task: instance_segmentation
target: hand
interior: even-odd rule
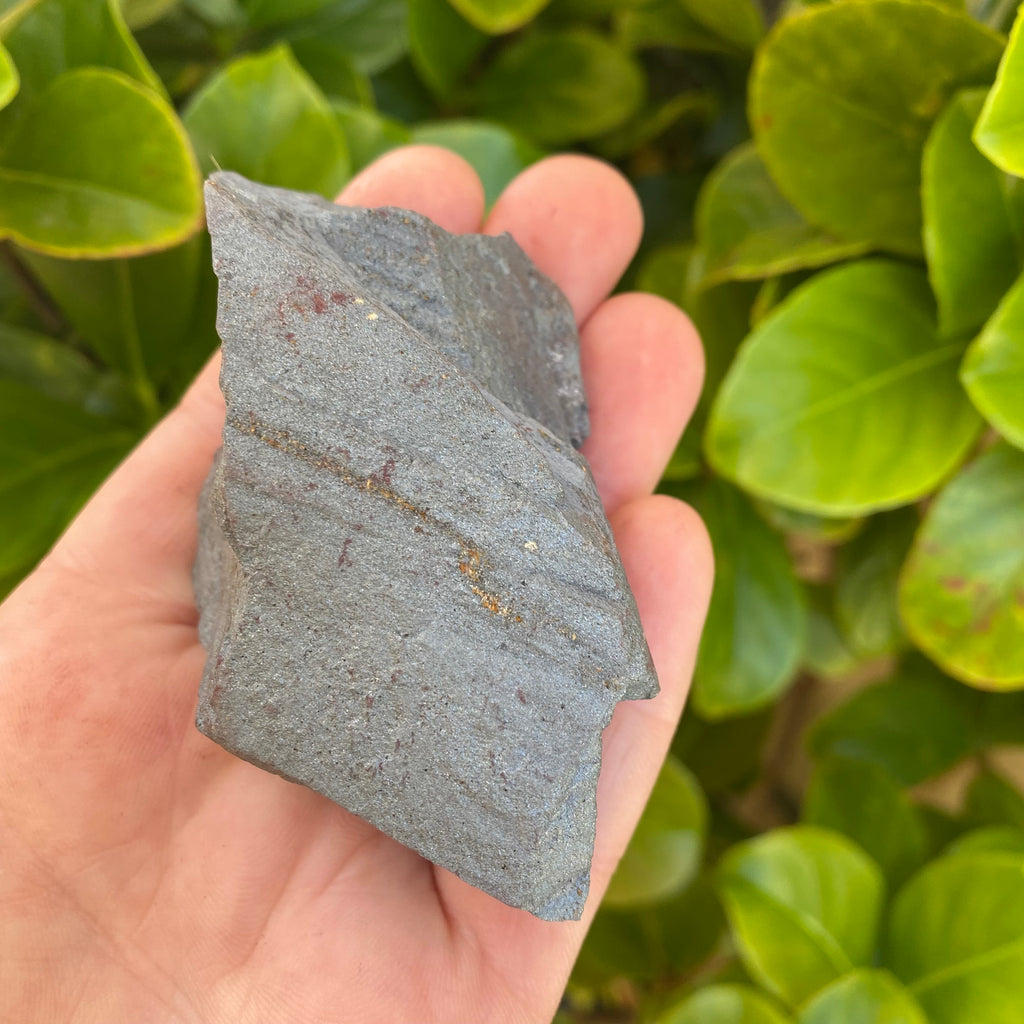
[[[417,209],[451,231],[509,232],[568,295],[581,325],[583,366],[593,425],[586,447],[647,632],[663,691],[655,701],[621,703],[605,734],[592,888],[584,922],[544,923],[462,883],[317,794],[239,761],[196,732],[192,718],[205,655],[198,642],[190,573],[195,550],[197,495],[220,439],[224,413],[213,364],[93,498],[49,556],[0,609],[0,1019],[21,1024],[147,1024],[151,1022],[465,1024],[550,1021],[590,919],[650,792],[682,707],[709,595],[713,560],[697,515],[676,500],[650,493],[697,399],[703,370],[699,342],[683,313],[657,297],[635,294],[605,298],[639,244],[641,217],[636,198],[620,175],[601,163],[579,156],[550,157],[518,176],[485,219],[481,185],[467,163],[443,150],[417,146],[389,154],[354,179],[338,201],[363,206],[394,205]]]

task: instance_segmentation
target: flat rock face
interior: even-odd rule
[[[207,185],[207,209],[220,288],[218,327],[223,343],[222,387],[228,404],[223,444],[202,495],[195,582],[207,659],[196,722],[204,733],[239,756],[321,792],[432,861],[506,902],[551,920],[580,917],[588,888],[602,732],[618,700],[651,697],[658,689],[634,604],[586,462],[573,448],[586,436],[587,422],[572,315],[561,292],[532,266],[510,237],[451,236],[413,212],[340,209],[316,197],[256,185],[232,173],[219,173]]]

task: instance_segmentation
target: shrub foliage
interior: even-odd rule
[[[1012,1024],[1024,1013],[1024,807],[1017,753],[1024,742],[1024,32],[1008,0],[292,0],[0,0],[0,590],[8,590],[33,566],[100,481],[175,400],[214,348],[215,287],[201,215],[200,176],[219,165],[272,184],[332,194],[379,153],[412,140],[450,146],[478,168],[490,202],[519,170],[558,147],[588,151],[617,163],[634,182],[647,212],[645,241],[625,283],[676,301],[699,326],[709,355],[707,392],[661,483],[706,515],[719,570],[690,705],[643,820],[600,910],[569,987],[559,1021],[653,1021],[668,1024]]]

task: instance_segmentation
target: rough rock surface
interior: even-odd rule
[[[552,920],[580,917],[588,888],[602,732],[617,701],[654,696],[657,685],[633,600],[585,460],[574,450],[587,428],[575,330],[565,297],[528,260],[510,237],[451,236],[413,212],[340,209],[316,197],[256,185],[232,173],[217,173],[207,185],[207,209],[220,288],[218,327],[223,343],[222,387],[228,404],[223,443],[202,495],[195,582],[207,659],[196,722],[204,733],[243,758],[321,792],[432,861],[508,903]]]

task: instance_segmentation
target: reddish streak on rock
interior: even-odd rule
[[[348,555],[348,549],[352,541],[352,538],[346,538],[343,543],[343,547],[338,559],[338,567],[341,567],[352,564],[351,560]]]
[[[341,305],[351,301],[351,297],[345,293],[340,291],[332,291],[330,296],[333,303],[337,305]]]
[[[312,297],[315,312],[319,314],[326,312],[329,307],[327,302],[320,292],[313,292]]]

